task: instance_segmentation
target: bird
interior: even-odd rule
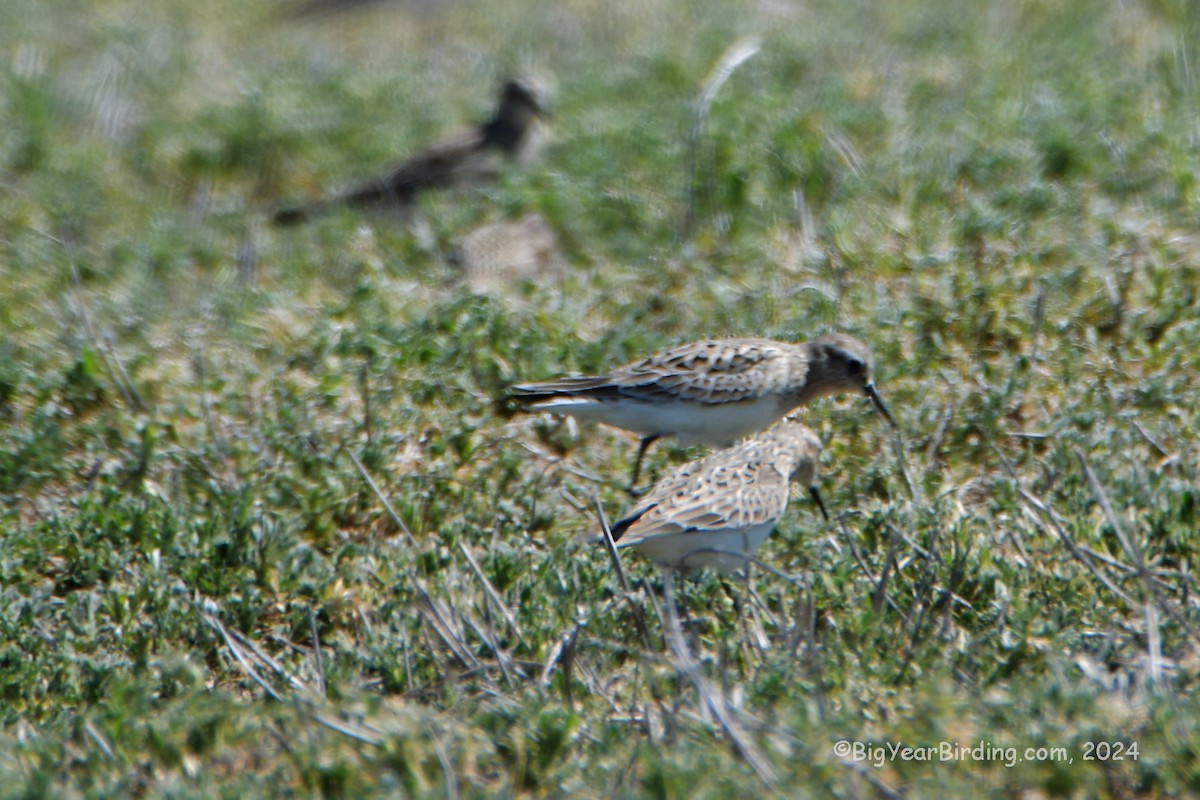
[[[296,20],[314,17],[326,17],[332,15],[365,8],[379,4],[381,0],[296,0],[292,2],[285,2],[281,4],[280,11],[283,16]]]
[[[275,223],[281,225],[299,224],[337,205],[364,208],[411,205],[418,193],[427,189],[474,185],[496,179],[506,160],[524,164],[536,156],[537,146],[533,123],[548,113],[545,89],[530,77],[517,77],[506,81],[501,90],[497,110],[491,119],[475,127],[435,143],[417,152],[389,171],[336,198],[307,205],[282,209],[274,215]]]
[[[879,413],[894,427],[895,423],[873,382],[873,356],[866,343],[843,333],[831,333],[800,344],[760,338],[709,339],[685,344],[616,369],[605,375],[570,377],[510,386],[508,397],[520,410],[573,416],[579,419],[597,421],[642,435],[629,490],[636,486],[644,454],[652,442],[671,435],[682,444],[727,448],[743,436],[764,430],[800,406],[821,397],[845,391],[863,391]]]
[[[460,268],[463,282],[476,294],[498,294],[511,285],[525,279],[535,280],[544,279],[553,281],[562,277],[563,259],[558,247],[556,235],[544,217],[536,213],[529,213],[514,222],[488,224],[474,229],[458,242],[450,255],[450,262]]]
[[[710,567],[728,575],[746,566],[749,558],[775,527],[787,508],[791,480],[805,484],[826,521],[829,516],[816,486],[817,464],[822,447],[819,439],[811,428],[789,419],[733,447],[718,451],[682,466],[654,486],[637,504],[611,527],[612,537],[618,548],[631,547],[661,567],[684,571]]]

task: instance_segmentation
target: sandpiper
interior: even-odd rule
[[[274,218],[276,224],[287,225],[300,223],[338,204],[361,208],[409,205],[418,193],[426,189],[477,184],[494,179],[499,173],[505,159],[524,163],[536,154],[536,138],[533,134],[534,120],[546,113],[545,91],[530,78],[514,78],[504,83],[495,116],[483,124],[428,146],[388,172],[335,199],[278,211]]]
[[[530,212],[516,221],[490,224],[476,228],[457,242],[450,256],[451,263],[460,267],[463,281],[475,294],[501,294],[523,280],[556,282],[561,279],[564,261],[559,249],[554,231],[542,215]]]
[[[630,512],[612,526],[611,533],[618,547],[631,547],[663,568],[686,570],[710,567],[727,574],[743,568],[786,511],[792,479],[804,483],[826,519],[828,515],[815,485],[817,463],[822,443],[811,429],[798,422],[786,421],[739,444],[683,466],[653,487]]]
[[[863,391],[884,418],[895,424],[873,383],[873,357],[867,345],[849,335],[834,333],[798,344],[755,338],[712,339],[687,344],[619,368],[606,375],[565,378],[511,386],[511,397],[527,411],[542,411],[601,422],[642,435],[630,487],[636,485],[641,462],[649,445],[663,436],[674,436],[684,445],[698,444],[726,448],[742,437],[767,428],[798,407],[820,397],[845,391]]]

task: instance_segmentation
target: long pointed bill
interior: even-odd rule
[[[882,400],[873,383],[869,383],[864,388],[866,394],[875,408],[887,421],[895,429],[896,424],[888,409]]]
[[[829,522],[829,516],[825,505],[816,486],[814,485],[809,487],[809,493],[819,508],[825,520]]]

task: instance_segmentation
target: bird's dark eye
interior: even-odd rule
[[[864,361],[860,359],[852,357],[847,361],[847,368],[850,374],[855,375],[859,375],[865,373],[866,365]]]

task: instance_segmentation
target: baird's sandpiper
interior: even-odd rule
[[[419,192],[433,188],[471,185],[494,179],[499,173],[505,160],[524,162],[530,160],[537,150],[533,122],[546,112],[545,90],[530,78],[514,78],[504,83],[496,113],[492,119],[473,128],[428,146],[388,172],[335,199],[278,211],[274,218],[276,224],[287,225],[300,223],[340,203],[359,208],[409,205]]]
[[[491,224],[476,228],[456,243],[450,255],[450,262],[461,269],[462,279],[473,293],[501,295],[523,280],[545,283],[558,283],[562,277],[564,260],[559,250],[555,233],[545,218],[537,213],[529,213],[516,221]]]
[[[816,487],[816,467],[822,445],[814,432],[799,422],[786,421],[731,448],[717,451],[702,459],[686,464],[658,483],[610,530],[618,547],[631,547],[663,568],[686,570],[709,567],[728,574],[746,566],[747,560],[771,532],[786,510],[791,480],[804,483],[826,519],[828,515]]]
[[[683,445],[729,446],[742,437],[767,428],[798,407],[820,397],[846,391],[863,391],[883,417],[895,424],[873,383],[873,356],[866,344],[848,335],[835,333],[797,344],[756,338],[712,339],[686,344],[619,368],[606,375],[563,378],[511,386],[511,397],[526,410],[571,415],[580,419],[601,422],[642,435],[630,486],[635,485],[646,448],[660,437],[675,436]]]

